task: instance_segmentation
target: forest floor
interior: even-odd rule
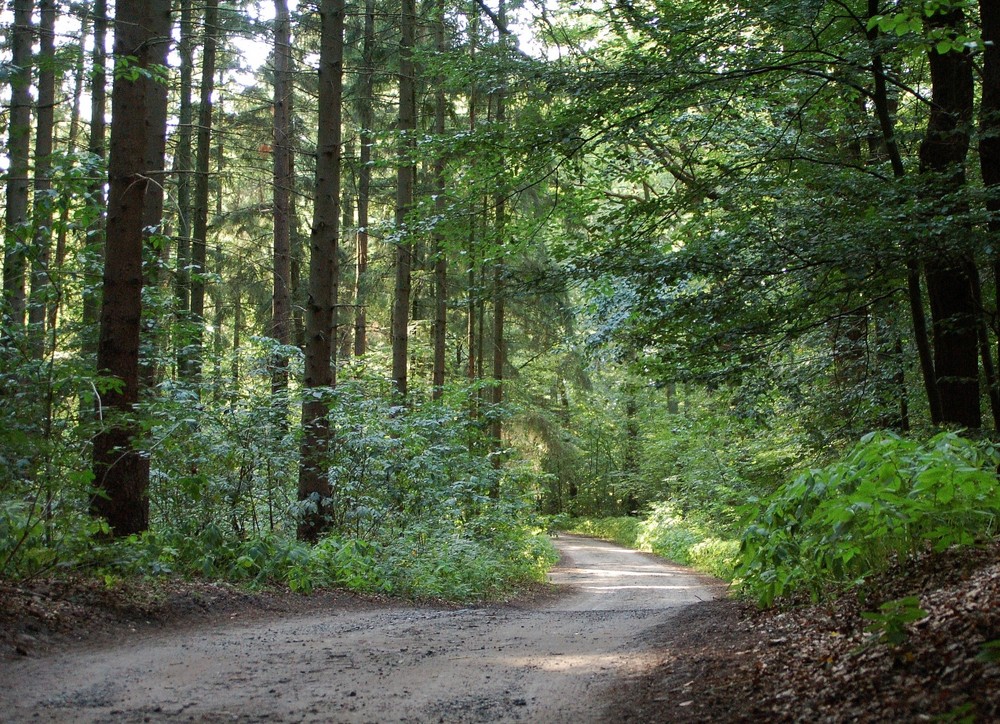
[[[596,541],[562,535],[563,562],[553,572],[553,586],[539,588],[509,604],[462,608],[325,592],[302,596],[279,591],[249,593],[226,585],[164,579],[112,588],[84,580],[36,581],[28,585],[0,585],[0,719],[7,721],[317,721],[566,722],[1000,721],[1000,663],[977,660],[985,642],[1000,639],[1000,545],[919,557],[834,603],[762,612],[726,597],[721,584],[648,556]],[[905,641],[892,647],[875,641],[860,613],[907,595],[917,595],[928,617],[908,626]]]

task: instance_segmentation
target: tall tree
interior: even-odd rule
[[[48,291],[50,287],[49,270],[52,237],[53,205],[51,197],[52,184],[51,180],[54,122],[56,73],[55,34],[56,6],[55,0],[40,0],[38,71],[38,96],[36,108],[36,131],[34,161],[34,198],[33,219],[34,235],[31,271],[31,291],[29,299],[28,320],[30,326],[31,354],[38,359],[43,353]]]
[[[91,511],[107,520],[113,534],[121,537],[147,529],[149,520],[148,482],[150,460],[135,447],[136,428],[129,420],[139,396],[139,361],[145,198],[147,187],[163,172],[163,157],[149,157],[152,136],[165,134],[167,88],[158,74],[165,65],[170,39],[170,0],[120,0],[116,3],[114,54],[118,71],[113,84],[109,176],[109,209],[107,225],[107,260],[105,266],[97,365],[99,373],[118,381],[105,389],[101,408],[107,411],[102,429],[94,439],[93,462],[94,484],[98,492],[91,500]]]
[[[493,198],[494,210],[494,242],[497,247],[493,270],[493,386],[492,402],[494,407],[491,429],[495,454],[502,450],[502,420],[498,409],[504,400],[503,385],[506,357],[505,323],[506,305],[506,295],[505,282],[506,266],[504,249],[507,217],[505,190],[499,187]],[[506,115],[506,91],[505,82],[501,82],[495,93],[496,108],[494,121],[499,134],[505,133]],[[497,24],[501,47],[507,49],[508,36],[505,0],[499,0]],[[494,454],[494,465],[500,466],[501,462],[500,455]]]
[[[924,267],[932,318],[935,375],[941,403],[942,422],[977,428],[981,425],[979,375],[978,309],[973,288],[974,262],[968,252],[954,248],[954,242],[946,239],[932,239],[924,261]],[[928,54],[932,88],[931,105],[926,134],[920,146],[920,171],[927,177],[928,195],[935,203],[939,214],[960,213],[962,209],[946,207],[955,203],[953,196],[965,185],[965,164],[969,146],[974,100],[973,67],[968,51],[952,49],[942,52],[936,47],[931,47]],[[960,9],[948,7],[927,18],[928,29],[959,35],[965,16]]]
[[[434,300],[432,388],[433,399],[439,399],[444,392],[447,328],[447,273],[448,263],[442,226],[447,210],[445,169],[445,151],[441,149],[434,161],[433,176],[436,224],[433,237],[434,275]],[[439,72],[435,85],[434,133],[443,145],[446,122],[446,95],[443,73]],[[438,64],[442,63],[447,49],[445,29],[445,0],[437,0],[434,24],[435,45],[438,56]]]
[[[316,541],[327,526],[325,514],[332,491],[326,470],[328,452],[332,441],[326,391],[336,384],[336,367],[331,361],[335,351],[336,311],[336,279],[338,271],[340,208],[344,27],[345,0],[323,0],[320,6],[321,26],[321,42],[319,66],[319,108],[314,209],[310,243],[309,299],[307,304],[304,385],[306,389],[302,409],[303,432],[297,498],[307,504],[297,529],[301,540]]]
[[[414,190],[416,178],[415,139],[417,112],[415,66],[413,57],[416,31],[416,0],[401,0],[399,73],[398,148],[395,218],[396,237],[395,258],[395,281],[391,325],[392,347],[392,377],[396,394],[404,399],[408,391],[408,329],[411,293],[411,276],[413,243],[407,222],[414,203]]]
[[[208,273],[206,262],[209,208],[209,191],[213,112],[213,99],[217,42],[219,33],[218,10],[218,0],[206,0],[204,15],[204,32],[198,125],[196,136],[195,196],[192,217],[191,266],[191,314],[194,325],[194,348],[188,372],[195,378],[200,376],[203,360],[203,353],[205,321],[205,290]]]
[[[291,345],[291,193],[294,180],[292,122],[293,98],[291,40],[291,25],[287,0],[275,0],[274,64],[273,104],[274,108],[273,181],[273,289],[271,331],[273,338],[281,345]],[[280,353],[273,362],[272,389],[276,394],[285,391],[288,383],[288,354]]]
[[[175,288],[177,313],[185,320],[190,311],[191,195],[193,116],[193,35],[192,0],[181,0],[179,16],[179,41],[177,47],[179,59],[179,91],[178,124],[174,157],[174,168],[176,175],[176,265]],[[178,361],[181,368],[187,367],[187,355],[182,353]],[[182,340],[180,348],[186,347],[186,340]]]
[[[3,278],[2,323],[4,336],[24,326],[25,302],[25,277],[27,252],[31,239],[28,215],[30,182],[29,177],[31,114],[32,22],[33,0],[17,0],[13,3],[12,56],[10,117],[8,127],[8,149],[9,163],[6,182],[6,204]]]
[[[360,140],[357,204],[357,236],[354,341],[354,354],[359,357],[367,352],[367,308],[369,241],[369,217],[374,140],[374,83],[375,63],[374,59],[375,33],[375,0],[365,0],[365,8],[362,47],[362,66],[358,102],[359,106]]]
[[[107,156],[106,140],[107,82],[107,56],[106,45],[109,22],[107,0],[94,0],[93,19],[94,44],[90,88],[90,132],[87,151],[96,159],[105,160]],[[103,180],[96,180],[88,189],[89,195],[100,212],[88,229],[85,259],[86,263],[84,288],[82,296],[82,318],[85,328],[97,327],[99,322],[99,307],[100,303],[98,275],[94,270],[103,268],[105,253],[105,185]],[[84,353],[89,355],[96,354],[96,343],[92,335],[85,335],[84,340]]]

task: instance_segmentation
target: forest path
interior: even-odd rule
[[[392,606],[376,611],[329,610],[312,614],[160,633],[93,648],[0,663],[0,721],[142,722],[146,721],[351,722],[604,722],[612,685],[653,665],[655,656],[646,641],[648,633],[686,605],[720,596],[722,584],[651,556],[592,539],[564,535],[555,541],[563,556],[549,578],[565,591],[553,599],[527,609],[508,606],[451,610],[422,606]]]

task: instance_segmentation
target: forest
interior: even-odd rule
[[[716,575],[759,604],[822,600],[908,556],[994,541],[1000,509],[1000,6],[987,0],[587,0],[301,0],[10,0],[2,13],[3,285],[0,336],[0,580],[22,583],[57,575],[87,575],[108,584],[137,577],[203,577],[304,592],[333,587],[412,597],[479,601],[543,579],[555,556],[545,532],[563,528],[613,538]],[[871,625],[890,638],[920,607],[904,598]]]

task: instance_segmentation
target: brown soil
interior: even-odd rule
[[[555,587],[539,587],[512,604],[470,608],[402,602],[328,591],[305,597],[279,591],[248,593],[226,585],[163,580],[111,588],[83,578],[0,587],[0,719],[83,721],[246,721],[641,722],[1000,721],[1000,663],[978,660],[986,642],[1000,640],[1000,545],[918,558],[830,604],[765,611],[720,596],[720,585],[651,558],[595,542],[563,536],[564,564],[555,571]],[[906,595],[917,595],[928,617],[907,627],[908,639],[894,647],[875,641],[860,613]]]
[[[941,555],[925,555],[897,566],[858,590],[846,593],[827,605],[808,605],[765,611],[727,599],[689,606],[656,632],[660,658],[652,670],[621,684],[608,718],[623,721],[718,722],[878,722],[941,721],[1000,722],[1000,661],[981,661],[985,643],[1000,639],[1000,544],[980,548],[951,551]],[[878,610],[880,604],[916,594],[927,617],[906,627],[906,640],[896,646],[879,642],[861,612]]]
[[[167,585],[158,591],[132,590],[116,594],[85,588],[89,606],[70,601],[47,617],[45,611],[60,595],[30,596],[14,624],[21,630],[13,636],[14,657],[0,663],[0,719],[13,722],[33,720],[87,722],[123,721],[498,722],[596,722],[615,682],[649,669],[657,652],[649,645],[649,633],[690,604],[714,597],[720,584],[662,560],[598,541],[564,536],[557,541],[564,558],[552,574],[555,592],[512,604],[462,608],[424,603],[382,602],[333,593],[303,599],[276,594],[250,596],[224,587]],[[66,647],[66,636],[96,628],[101,638]],[[36,632],[22,625],[28,615]]]

